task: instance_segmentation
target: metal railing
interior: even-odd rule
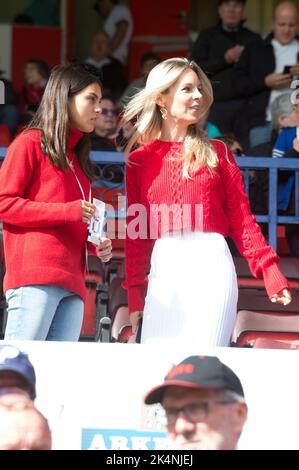
[[[244,181],[247,194],[249,193],[249,170],[261,170],[265,169],[269,171],[268,188],[268,214],[255,216],[258,222],[269,224],[268,239],[270,245],[276,250],[277,244],[277,224],[299,224],[299,158],[283,158],[261,157],[247,157],[237,157],[236,161],[240,169],[244,170]],[[282,216],[278,214],[277,200],[278,178],[278,170],[286,170],[295,172],[295,210],[293,216]]]
[[[299,224],[299,158],[285,158],[257,157],[243,156],[241,157],[236,157],[236,161],[240,169],[243,170],[245,186],[248,195],[249,192],[249,170],[263,170],[265,169],[269,171],[268,214],[256,216],[257,221],[268,224],[268,240],[275,250],[277,246],[277,224]],[[279,215],[278,210],[277,203],[278,173],[279,170],[295,171],[295,213],[291,216]],[[92,151],[91,156],[92,162],[97,165],[125,165],[125,158],[123,152],[114,152]],[[4,159],[7,149],[0,146],[0,160]]]

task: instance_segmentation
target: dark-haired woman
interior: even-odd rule
[[[8,318],[4,339],[77,341],[81,331],[85,293],[85,276],[87,245],[87,223],[96,210],[91,200],[90,184],[94,176],[89,156],[88,134],[94,130],[95,122],[100,112],[101,84],[96,72],[85,66],[70,65],[57,68],[51,74],[39,109],[26,130],[16,138],[9,148],[0,172],[0,218],[3,222],[4,244],[6,267],[4,287],[8,304]],[[106,238],[96,251],[104,262],[111,258],[111,242]]]

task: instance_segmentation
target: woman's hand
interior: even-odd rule
[[[137,330],[140,319],[143,317],[143,311],[135,311],[130,314],[130,320],[132,327],[132,333],[135,334]]]
[[[93,217],[96,208],[95,205],[88,202],[84,200],[81,201],[82,213],[82,221],[86,223],[90,222],[88,221]]]
[[[289,304],[292,300],[292,297],[290,292],[288,289],[284,289],[278,293],[273,295],[271,299],[272,302],[275,303],[277,303],[276,302],[284,305],[285,306]]]
[[[102,237],[100,243],[97,248],[99,258],[104,262],[108,262],[111,259],[112,255],[112,243],[110,239],[108,238]]]

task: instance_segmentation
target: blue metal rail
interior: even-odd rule
[[[245,187],[248,194],[249,186],[249,169],[269,169],[269,176],[268,205],[269,209],[268,214],[256,216],[257,221],[267,223],[269,228],[269,242],[275,250],[277,246],[277,224],[299,224],[299,158],[282,158],[260,157],[244,157],[237,157],[236,160],[238,165],[244,172]],[[277,193],[278,171],[281,170],[295,171],[295,212],[294,216],[279,216],[277,209]]]
[[[269,157],[244,157],[237,157],[236,161],[238,165],[244,172],[244,180],[247,194],[249,190],[249,170],[256,170],[267,169],[269,172],[269,199],[268,203],[269,210],[268,214],[256,216],[257,221],[263,223],[267,223],[269,228],[269,242],[276,250],[277,242],[277,224],[299,224],[299,158],[285,158],[277,159]],[[294,216],[280,216],[277,212],[277,192],[278,170],[287,170],[295,172],[295,212]],[[107,152],[91,151],[91,159],[94,164],[112,164],[125,165],[125,160],[124,154],[120,152]],[[7,149],[0,146],[0,160],[4,159]]]
[[[124,153],[120,152],[112,152],[96,151],[92,151],[91,154],[91,160],[92,160],[94,164],[124,164],[125,160]],[[0,161],[4,159],[5,155],[6,155],[7,149],[6,147],[0,147]]]

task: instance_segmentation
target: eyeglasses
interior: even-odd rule
[[[112,110],[108,108],[102,107],[101,109],[101,113],[99,114],[102,114],[104,116],[108,116],[109,114],[113,116],[114,117],[118,116],[117,115],[117,111],[116,110]]]
[[[211,410],[212,406],[217,404],[224,405],[235,403],[235,400],[212,400],[204,402],[196,403],[192,403],[180,408],[170,407],[165,407],[165,412],[167,419],[168,425],[174,425],[176,422],[180,413],[182,413],[189,421],[194,423],[202,420],[207,418]]]

